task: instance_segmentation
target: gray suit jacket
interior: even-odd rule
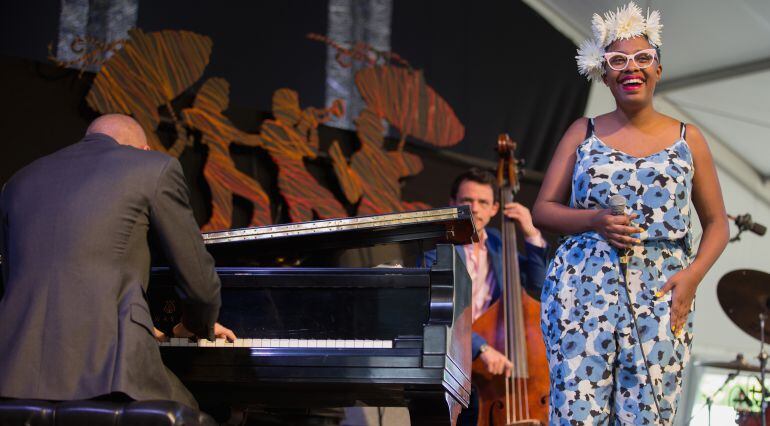
[[[153,324],[145,297],[150,267],[148,232],[154,232],[177,276],[178,289],[187,303],[182,323],[197,335],[212,337],[220,305],[220,286],[212,258],[206,251],[188,202],[189,194],[179,162],[164,154],[122,146],[104,134],[93,134],[75,144],[35,161],[11,177],[0,196],[0,245],[5,286],[0,308],[0,396],[57,400],[82,399],[119,391],[135,399],[172,399],[195,406],[195,400],[165,368],[152,333]]]

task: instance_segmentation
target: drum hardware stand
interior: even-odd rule
[[[762,426],[767,426],[767,419],[765,415],[765,409],[767,406],[767,388],[765,388],[765,368],[767,365],[767,352],[765,352],[765,321],[767,318],[767,314],[761,311],[759,314],[759,379],[759,385],[762,390],[762,404],[760,405],[762,420]]]
[[[714,401],[717,396],[733,379],[739,375],[740,370],[736,370],[728,375],[725,380],[719,388],[710,395],[706,397],[704,405],[691,416],[687,423],[689,425],[696,416],[698,411],[704,407],[707,407],[708,419],[708,425],[711,426],[711,416],[712,406]]]
[[[717,290],[718,298],[723,310],[738,327],[750,335],[760,340],[760,351],[757,358],[760,362],[758,379],[760,383],[761,395],[760,403],[761,411],[761,426],[767,426],[768,421],[765,412],[768,408],[768,399],[769,393],[766,384],[768,360],[768,355],[765,349],[766,324],[770,310],[770,274],[750,269],[739,269],[726,274],[720,279]],[[755,232],[760,235],[764,233],[764,226],[758,225]],[[757,317],[759,321],[759,331],[757,334]],[[746,305],[746,301],[753,301],[754,303]],[[747,219],[741,219],[747,223]],[[750,229],[754,232],[754,228]]]

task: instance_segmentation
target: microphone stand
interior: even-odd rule
[[[767,365],[767,352],[765,352],[765,321],[767,318],[767,314],[762,311],[759,315],[759,385],[762,390],[762,402],[760,405],[760,414],[762,417],[762,426],[767,426],[767,418],[765,415],[765,408],[767,408],[767,389],[765,386],[765,368]]]
[[[726,385],[739,375],[740,370],[736,370],[728,375],[725,380],[719,388],[706,398],[705,403],[691,416],[687,422],[688,426],[697,415],[697,412],[701,410],[703,407],[707,407],[708,419],[708,425],[711,426],[712,408],[713,403],[718,394],[722,392]]]

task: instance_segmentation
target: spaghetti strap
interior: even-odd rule
[[[686,140],[686,125],[684,122],[680,122],[680,137],[682,140]]]
[[[588,122],[585,138],[583,139],[587,139],[594,135],[594,119],[589,117]]]

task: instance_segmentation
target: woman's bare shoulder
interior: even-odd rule
[[[585,140],[588,127],[589,119],[586,117],[581,117],[574,121],[565,132],[560,142],[560,146],[562,146],[574,150],[581,143]]]
[[[709,148],[705,137],[699,128],[695,124],[686,123],[685,140],[690,148],[694,154],[708,152]]]

